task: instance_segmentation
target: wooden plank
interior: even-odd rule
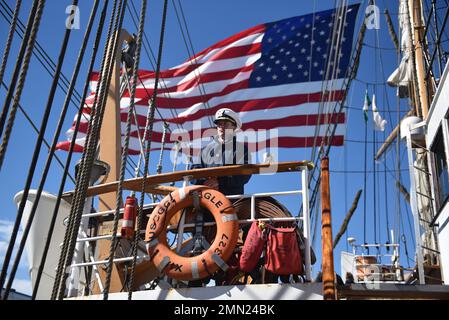
[[[260,174],[266,173],[272,168],[274,172],[288,172],[299,171],[301,167],[306,166],[310,169],[313,169],[313,164],[309,161],[300,161],[298,162],[284,162],[268,164],[257,164],[235,165],[220,167],[196,169],[166,173],[148,176],[146,182],[147,187],[145,191],[148,193],[153,193],[162,192],[162,194],[168,194],[173,187],[165,186],[156,186],[160,184],[176,181],[181,181],[187,176],[194,179],[221,176],[235,175]],[[118,181],[112,182],[90,187],[87,192],[87,196],[93,196],[115,191],[118,189]],[[123,186],[124,190],[141,191],[143,177],[139,177],[124,181]],[[64,194],[63,197],[69,197],[73,194],[73,190]]]

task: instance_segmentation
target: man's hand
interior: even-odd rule
[[[204,182],[204,186],[205,185],[213,189],[218,190],[219,188],[218,179],[215,177],[210,177]]]

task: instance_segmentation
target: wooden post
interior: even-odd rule
[[[336,300],[334,265],[333,255],[331,213],[330,193],[329,170],[329,161],[328,157],[323,157],[321,160],[321,197],[322,219],[322,270],[323,292],[324,300]]]

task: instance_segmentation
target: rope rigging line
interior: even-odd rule
[[[37,38],[35,42],[35,46],[33,49],[33,54],[38,60],[51,77],[53,76],[56,66],[56,64],[39,42]],[[7,0],[1,0],[0,6],[4,11],[0,10],[0,12],[7,22],[11,24],[12,18],[12,13],[13,11],[6,1]],[[63,84],[58,83],[58,85],[61,89],[69,87],[69,81],[67,77],[61,71],[60,81]],[[19,17],[16,32],[21,39],[25,28]],[[78,105],[80,100],[81,95],[75,90],[74,95],[76,100],[73,105]],[[10,20],[5,16],[5,14],[9,16]]]
[[[145,31],[143,32],[144,37],[143,48],[150,63],[154,71],[156,68],[157,60],[151,46]],[[135,20],[134,15],[139,17],[133,1],[131,1],[131,6],[134,12],[134,14],[131,11],[127,5],[127,7],[136,29],[138,28],[138,24]],[[168,89],[167,85],[164,78],[160,78],[161,85],[164,89]],[[144,84],[142,80],[139,75],[139,80],[141,83],[148,96],[151,96]],[[157,112],[160,118],[165,121],[160,112],[158,106],[155,106]],[[169,108],[170,114],[171,112],[173,118],[177,118],[177,116],[172,108]],[[170,92],[166,92],[165,94],[169,100],[173,99],[172,98]],[[177,127],[182,130],[182,127],[176,122]]]
[[[96,0],[92,9],[87,27],[74,70],[72,76],[69,89],[62,108],[55,133],[54,133],[52,145],[46,161],[36,196],[36,199],[34,203],[30,215],[29,224],[36,211],[38,203],[45,184],[47,175],[51,164],[52,159],[55,154],[54,152],[60,134],[70,101],[71,96],[73,93],[85,52],[92,28],[99,4],[99,0]],[[35,286],[37,291],[39,281],[36,281]],[[51,239],[52,232],[47,236]],[[73,5],[77,5],[76,0]],[[54,81],[58,81],[57,77]],[[37,277],[40,281],[40,276]],[[46,257],[46,252],[44,256]],[[56,219],[55,215],[54,219]],[[34,298],[35,294],[33,294]]]
[[[72,232],[72,236],[70,239],[69,251],[66,262],[66,269],[71,264],[73,257],[76,241],[77,233],[80,226],[81,218],[83,212],[87,189],[89,186],[90,174],[95,160],[98,154],[99,142],[99,136],[103,121],[105,112],[108,94],[114,71],[116,53],[119,49],[118,42],[125,12],[124,5],[128,0],[119,1],[116,15],[115,15],[113,31],[109,39],[106,61],[107,63],[105,70],[106,76],[102,79],[98,95],[99,101],[94,113],[91,132],[87,132],[87,152],[82,156],[86,155],[83,165],[80,167],[81,195],[77,200],[76,220]],[[62,299],[64,293],[63,288],[65,284],[65,279],[63,280],[60,292],[60,299]],[[110,272],[106,272],[106,285],[110,276]],[[67,273],[63,276],[68,277]]]
[[[74,252],[78,230],[80,225],[82,213],[86,196],[86,191],[89,183],[89,179],[94,159],[94,154],[98,145],[99,131],[106,101],[107,89],[109,87],[112,76],[113,63],[111,60],[115,54],[117,41],[119,36],[117,31],[122,27],[119,21],[121,3],[119,4],[117,0],[114,0],[113,7],[110,18],[107,35],[104,47],[104,51],[100,69],[100,74],[98,82],[98,86],[99,90],[96,91],[90,120],[88,125],[85,145],[79,165],[79,169],[76,176],[75,195],[73,200],[61,254],[56,278],[52,294],[52,299],[63,299],[65,290],[66,280],[68,276],[67,269],[71,263]]]
[[[184,27],[187,35],[187,40],[183,31],[182,25],[179,18],[178,11],[175,4],[174,0],[172,2],[180,29],[189,56],[195,57],[189,61],[192,66],[198,64],[197,59],[191,38],[182,6],[181,2],[178,0],[178,4],[180,8],[182,18],[184,23]],[[193,71],[195,77],[198,81],[198,88],[202,97],[206,96],[207,93],[203,84],[200,80],[201,80],[201,76],[196,67]],[[214,127],[213,122],[213,118],[209,114],[208,119],[210,127],[212,128]],[[209,101],[205,99],[205,110],[210,109]],[[189,47],[190,45],[191,52],[189,52]]]
[[[137,45],[136,54],[134,64],[134,83],[133,92],[135,95],[135,87],[137,83],[138,74],[138,70],[142,45],[143,39],[142,41],[143,36],[145,20],[146,15],[145,15],[147,4],[147,0],[142,0],[140,21],[138,30]],[[135,229],[133,234],[132,257],[131,272],[128,284],[129,284],[128,295],[128,300],[132,300],[132,288],[135,276],[135,272],[137,261],[138,245],[140,238],[141,223],[137,222],[137,230]],[[143,217],[139,216],[138,221]]]
[[[36,125],[26,111],[19,102],[18,108],[19,110],[25,118],[30,125],[33,130],[37,133],[39,133],[39,130]],[[65,168],[64,167],[62,160],[55,154],[54,156],[61,168]],[[51,151],[51,147],[50,145],[46,139],[44,139],[43,142],[49,151],[50,149]],[[4,87],[6,91],[9,89],[5,82],[2,82],[2,86]],[[73,183],[75,182],[74,178],[70,175],[69,176]]]
[[[333,27],[331,39],[330,44],[327,49],[326,67],[326,71],[324,80],[322,84],[321,92],[324,93],[329,92],[328,88],[330,82],[330,86],[332,86],[335,74],[337,68],[333,68],[331,75],[331,70],[333,65],[337,66],[336,60],[340,51],[340,46],[341,27],[343,24],[343,19],[338,19],[339,23],[337,21],[337,17],[341,18],[345,0],[342,0],[341,3],[333,17]],[[317,141],[320,129],[320,126],[316,126],[314,134],[314,138],[313,143],[311,160],[315,163],[315,160]],[[323,98],[319,103],[318,120],[318,124],[322,115],[326,102]],[[322,148],[324,142],[324,138],[321,142],[319,153],[316,159],[319,159]],[[330,95],[327,102],[330,103]],[[313,170],[311,176],[313,176],[315,170]],[[345,14],[344,18],[347,16]]]
[[[50,224],[47,240],[37,276],[39,280],[43,270],[55,224],[57,214],[59,209],[61,198],[64,188],[66,179],[73,154],[74,147],[76,139],[72,139],[69,149],[63,176],[62,177],[58,193],[57,199],[53,213],[52,220]],[[105,0],[99,22],[95,41],[92,50],[92,54],[84,87],[83,94],[83,99],[80,101],[84,101],[88,91],[90,75],[93,69],[96,58],[106,15],[107,8],[109,0]],[[68,239],[70,231],[69,231],[73,223],[74,216],[70,214],[65,235],[58,265],[55,283],[53,287],[51,300],[55,300],[57,294],[57,290],[62,276],[62,265],[67,252]],[[81,120],[83,107],[82,109],[82,103],[79,109],[76,121],[75,120],[74,137],[77,134]],[[39,282],[36,279],[36,284],[33,291],[33,297],[36,296]]]
[[[40,64],[53,80],[56,64],[41,45],[39,43],[36,39],[35,44],[32,55],[33,54]],[[60,78],[58,80],[58,86],[66,96],[68,92],[69,83],[63,72],[61,70],[60,74]],[[4,8],[4,5],[8,6],[8,4],[1,0],[0,5],[0,13],[5,19],[8,23],[12,23],[11,13],[8,13],[7,10],[12,10],[8,7]],[[81,99],[77,97],[80,96],[76,88],[75,88],[70,100],[73,106],[78,110]],[[16,32],[19,36],[22,40],[25,36],[20,32],[24,33],[24,27],[21,26],[22,22],[18,18],[18,28],[16,28]],[[10,21],[4,14],[10,14]],[[85,107],[88,107],[87,104],[84,104]],[[5,12],[2,11],[5,10]]]
[[[84,84],[83,94],[76,118],[74,132],[74,136],[77,135],[81,121],[83,108],[82,107],[88,92],[90,76],[93,70],[98,51],[107,11],[109,0],[105,0],[103,6],[101,16],[98,25],[97,32],[93,46],[91,60],[90,59],[87,75]],[[53,213],[52,221],[49,228],[49,235],[39,269],[42,274],[46,255],[48,251],[51,236],[53,231],[57,213],[58,212],[61,198],[64,188],[66,179],[73,154],[76,139],[72,139],[69,147],[68,154],[64,171],[61,181],[58,193],[57,200]],[[70,229],[73,224],[74,215],[70,215],[64,239],[64,245],[61,251],[55,282],[52,293],[52,300],[56,299],[57,291],[62,275],[62,265],[64,262],[65,257],[67,253],[68,239],[70,233]],[[37,287],[35,287],[33,295],[36,294]],[[41,276],[39,272],[37,276]]]
[[[112,237],[106,273],[106,278],[103,293],[103,299],[107,301],[109,292],[110,286],[115,248],[116,243],[118,243],[116,234],[118,229],[118,224],[120,216],[120,209],[122,202],[123,188],[123,184],[125,177],[126,160],[128,156],[128,153],[130,138],[132,117],[135,100],[136,90],[138,77],[137,76],[139,69],[141,48],[142,46],[142,35],[144,26],[146,6],[146,0],[142,0],[141,16],[140,19],[139,28],[136,41],[136,49],[134,59],[134,64],[132,72],[132,85],[130,93],[130,106],[128,110],[124,145],[122,149],[122,155],[119,180],[115,211]],[[136,252],[135,257],[137,256],[137,243],[135,243],[136,249],[135,247]],[[125,8],[123,8],[123,12],[125,12]]]
[[[131,109],[132,119],[134,121],[137,128],[136,132],[137,132],[139,143],[140,148],[140,152],[139,157],[141,157],[144,152],[142,143],[142,139],[140,133],[140,126],[138,122],[136,108],[135,109],[135,104],[130,104],[129,107]],[[120,99],[122,98],[124,93],[127,87],[129,93],[133,92],[132,91],[129,78],[128,76],[128,72],[126,71],[126,67],[124,67],[123,78],[123,82],[125,82],[125,85],[123,86],[123,90],[120,95]],[[135,176],[137,177],[139,171],[137,167]]]
[[[15,116],[25,82],[30,60],[32,49],[37,32],[38,31],[43,10],[45,4],[45,0],[40,0],[37,5],[35,15],[32,21],[32,24],[26,50],[24,54],[24,58],[17,85],[17,89],[14,96],[13,104],[11,109],[0,149],[0,171],[5,154],[7,145],[14,121]],[[7,271],[18,232],[21,220],[21,216],[17,215],[15,223],[12,232],[11,237],[5,257],[0,277],[0,288],[3,288],[6,279]],[[9,106],[9,102],[5,103],[5,107]],[[7,292],[5,292],[5,297],[7,297]],[[29,17],[33,16],[32,12]],[[15,86],[13,82],[11,86]]]
[[[29,40],[34,25],[35,27],[37,8],[40,0],[34,0],[32,8],[31,8],[24,37],[21,44],[14,69],[11,79],[9,87],[2,110],[0,117],[0,137],[2,136],[5,124],[10,106],[16,87],[19,76],[24,74],[25,70],[22,66],[25,64],[24,57],[27,52],[29,52],[28,47],[31,42]]]
[[[144,138],[144,142],[146,146],[145,151],[144,170],[143,177],[147,177],[149,168],[151,144],[153,129],[154,116],[158,87],[164,40],[166,25],[167,14],[168,0],[164,0],[160,33],[158,53],[156,64],[155,81],[154,89],[147,116],[147,123]],[[143,209],[145,195],[146,179],[142,179],[141,192],[138,209],[137,220],[137,231],[134,232],[133,257],[133,262],[130,283],[130,288],[131,288],[134,280],[135,267],[137,252],[137,244],[140,239],[140,234],[139,232],[142,228],[144,214]],[[132,289],[129,289],[128,299],[132,299]],[[145,138],[148,133],[148,139]]]
[[[366,118],[365,121],[365,126],[364,135],[365,139],[364,150],[364,177],[363,198],[363,243],[366,244],[366,226],[367,222],[366,218],[367,216],[366,212],[367,192],[367,142],[366,144],[367,138],[367,130],[368,126]],[[368,90],[368,86],[366,89]]]
[[[45,133],[48,123],[49,116],[53,106],[58,80],[65,57],[72,29],[73,28],[66,28],[64,37],[59,54],[55,75],[50,89],[38,137],[34,150],[25,186],[23,191],[23,195],[19,205],[17,217],[22,218],[33,178]],[[4,299],[7,299],[24,249],[25,245],[37,208],[50,166],[58,139],[65,117],[65,110],[63,109],[57,125],[57,131],[53,138],[52,147],[48,156],[38,189],[34,203],[23,232],[22,238],[18,249],[8,282],[5,289],[4,295]],[[72,6],[78,6],[78,0],[73,0]],[[71,84],[71,88],[75,87],[73,81]],[[68,105],[68,101],[66,101],[66,108]]]
[[[14,34],[15,28],[16,30],[17,21],[19,14],[22,2],[22,0],[17,0],[15,9],[14,10],[14,14],[12,20],[10,24],[10,28],[8,34],[5,46],[4,52],[0,69],[0,83],[3,83],[3,78],[7,63],[11,46],[13,40]]]
[[[353,61],[353,69],[349,78],[343,85],[346,89],[344,92],[344,96],[340,103],[336,102],[333,109],[332,116],[336,113],[338,104],[340,107],[339,113],[340,112],[345,100],[347,93],[349,87],[352,79],[355,75],[355,71],[358,67],[358,62],[360,53],[359,46],[355,52],[354,50]],[[337,38],[334,35],[332,38],[332,43],[330,47],[330,51],[329,56],[333,56],[330,54],[335,51],[334,57],[334,61],[327,64],[326,80],[328,77],[328,72],[332,63],[336,66],[336,61],[337,57],[340,57],[340,47],[341,41],[337,41],[337,45],[335,46],[335,50],[332,50],[335,38]],[[314,163],[318,161],[323,154],[327,155],[330,150],[331,142],[326,141],[328,147],[326,151],[324,151],[324,141],[328,139],[323,139],[320,147],[318,155],[315,161],[316,147],[316,141],[312,150],[312,160]],[[337,24],[334,23],[333,35],[337,34],[339,40],[342,32],[341,29],[344,25],[346,21],[346,13],[342,19],[338,19],[341,21],[340,26],[340,30],[336,30]],[[364,29],[366,29],[365,24],[363,24],[357,43],[361,42],[364,36]],[[332,139],[335,133],[337,125],[334,125],[330,137]],[[330,128],[333,124],[329,124],[324,137],[327,138]],[[335,67],[334,72],[330,79],[335,79],[336,68]],[[317,166],[315,166],[312,172],[312,178],[314,173]],[[344,4],[339,7],[343,10],[344,8]],[[314,190],[318,191],[317,186]],[[340,18],[341,14],[337,14]]]
[[[355,50],[353,51],[352,60],[352,69],[348,79],[343,85],[345,88],[349,88],[352,80],[356,75],[360,58],[362,47],[360,44],[364,39],[366,28],[366,26],[363,22],[357,41]],[[314,175],[316,171],[318,161],[321,155],[328,155],[330,151],[331,143],[328,143],[326,150],[324,152],[323,144],[320,148],[318,156],[315,161],[316,147],[314,142],[314,146],[312,150],[312,160],[315,164],[314,168],[310,176],[309,187],[314,179]],[[311,211],[315,205],[321,179],[318,177],[314,186],[310,202],[310,205]],[[336,103],[333,112],[332,117],[336,111],[337,105],[340,105],[340,113],[341,109],[344,104],[346,97],[347,93],[347,89],[346,89],[340,103]],[[330,135],[331,139],[335,134],[337,126],[335,124]],[[326,138],[329,131],[331,124],[329,124],[326,133]],[[346,18],[346,14],[344,17]]]

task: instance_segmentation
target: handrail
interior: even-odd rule
[[[313,163],[309,161],[298,161],[296,162],[285,162],[261,164],[230,165],[221,167],[205,168],[173,172],[147,176],[146,181],[147,188],[145,191],[149,193],[154,193],[167,194],[177,189],[176,187],[164,186],[158,186],[160,184],[184,180],[184,177],[188,176],[194,179],[233,175],[260,174],[265,174],[267,169],[273,168],[273,172],[283,172],[300,171],[302,167],[307,167],[310,171],[314,167]],[[118,187],[118,181],[108,183],[89,187],[87,191],[87,196],[94,196],[115,191]],[[141,191],[142,181],[142,177],[124,180],[123,187],[124,190]],[[70,198],[74,191],[64,193],[63,198]]]

